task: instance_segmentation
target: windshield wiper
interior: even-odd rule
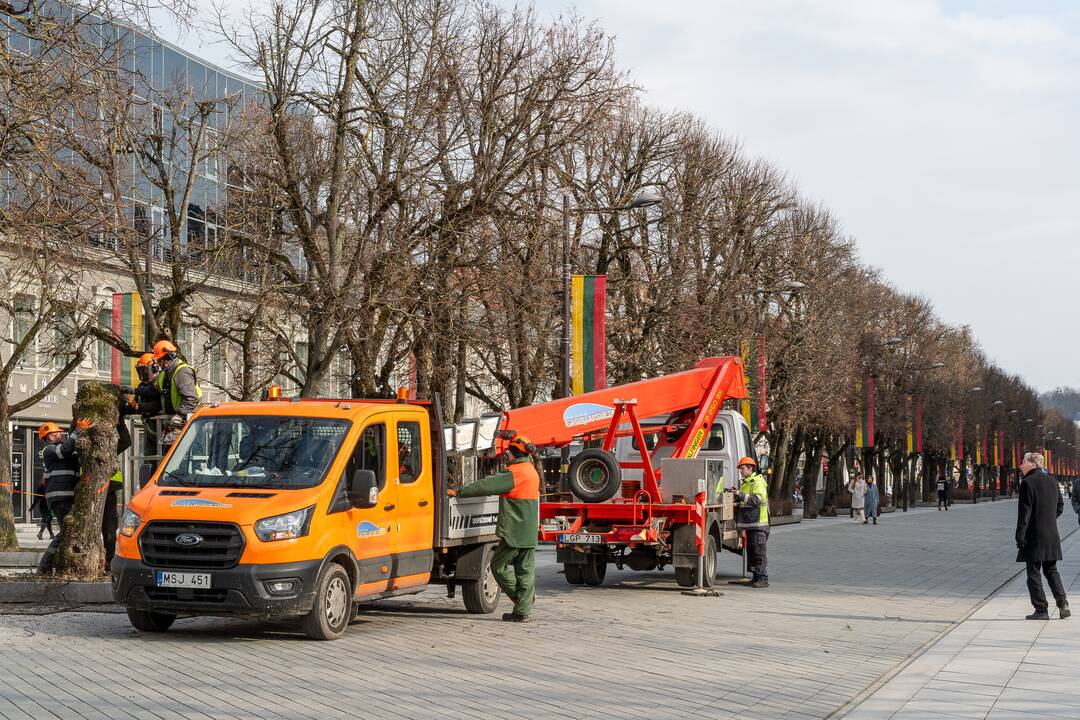
[[[181,475],[173,471],[164,470],[160,477],[163,478],[171,478],[175,480],[178,485],[186,487],[198,487],[198,484],[194,483],[190,478]]]

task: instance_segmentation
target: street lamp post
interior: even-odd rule
[[[621,206],[570,209],[570,196],[564,192],[562,199],[563,246],[562,251],[562,329],[560,346],[561,356],[561,397],[566,398],[571,396],[571,285],[570,218],[571,212],[582,214],[590,212],[599,213],[648,208],[660,204],[663,198],[655,192],[642,191],[635,195],[629,204]],[[570,446],[563,446],[560,455],[560,491],[565,491],[569,460]]]

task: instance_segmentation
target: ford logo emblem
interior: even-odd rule
[[[200,543],[204,540],[200,535],[192,533],[183,533],[185,534],[180,534],[175,537],[175,542],[180,545],[187,546],[193,546]]]

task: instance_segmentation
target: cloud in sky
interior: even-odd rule
[[[786,172],[807,198],[827,204],[858,243],[862,256],[900,288],[929,297],[947,322],[971,325],[990,357],[1008,372],[1019,373],[1038,389],[1080,384],[1080,324],[1074,319],[1075,275],[1080,266],[1076,221],[1080,204],[1080,141],[1077,130],[1080,100],[1080,4],[1070,2],[985,0],[676,0],[536,0],[541,17],[574,12],[615,36],[619,60],[658,108],[690,110]],[[178,43],[228,67],[223,53],[189,32]],[[514,0],[496,0],[510,8]]]

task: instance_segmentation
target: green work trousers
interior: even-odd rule
[[[515,599],[514,614],[527,617],[531,612],[534,600],[535,584],[535,547],[521,548],[510,546],[502,539],[492,555],[491,568],[496,582],[503,592]]]

